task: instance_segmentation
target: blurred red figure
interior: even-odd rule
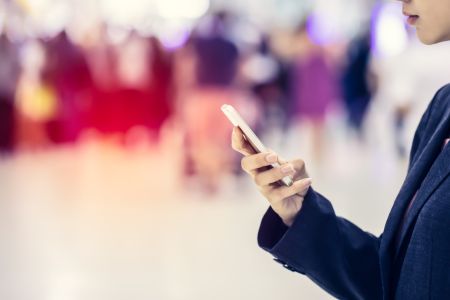
[[[94,72],[97,87],[94,106],[91,116],[91,127],[98,129],[103,135],[118,135],[126,143],[134,143],[133,139],[149,139],[155,143],[158,139],[161,128],[171,113],[171,93],[172,75],[171,58],[156,38],[145,38],[134,32],[129,33],[126,39],[119,44],[113,45],[106,40],[104,30],[101,30],[99,40],[96,41],[97,45],[88,49],[91,67]]]
[[[10,41],[5,33],[0,33],[0,152],[9,152],[13,151],[15,130],[15,107],[14,109],[15,102],[16,90],[20,73],[20,66],[17,46]]]
[[[148,137],[152,142],[158,141],[160,130],[163,125],[171,113],[171,79],[172,81],[171,61],[170,57],[163,48],[158,39],[154,37],[148,38],[144,38],[132,33],[125,43],[119,49],[117,60],[117,71],[118,79],[117,88],[113,93],[112,97],[115,103],[119,105],[118,110],[115,115],[118,127],[116,129],[124,133],[131,132],[136,128],[140,127],[147,131]]]
[[[84,52],[70,40],[65,31],[63,31],[46,44],[47,51],[46,60],[46,65],[43,72],[43,81],[53,87],[56,93],[58,104],[58,109],[56,118],[49,125],[50,138],[57,143],[63,143],[76,141],[80,133],[86,126],[88,110],[92,101],[93,84],[91,74]]]

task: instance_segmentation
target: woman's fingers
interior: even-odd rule
[[[260,153],[243,157],[241,161],[241,165],[243,170],[248,173],[253,175],[255,171],[262,168],[270,166],[278,161],[278,156],[274,153],[268,152],[270,153]]]
[[[294,180],[297,180],[302,179],[308,177],[308,174],[306,173],[306,169],[304,160],[300,159],[297,159],[289,162],[292,165],[295,171],[295,173],[293,177]],[[278,158],[278,162],[282,165],[284,165],[285,163],[289,163],[285,159],[280,156]]]
[[[305,163],[304,161],[300,159],[296,159],[291,162],[294,168],[297,172],[301,172],[304,171],[305,167]]]
[[[278,203],[292,196],[297,195],[304,198],[308,190],[312,183],[312,178],[306,178],[301,180],[295,181],[293,185],[288,187],[289,186],[276,186],[278,187],[268,186],[262,188],[262,192],[268,196],[269,202],[273,205]]]
[[[297,160],[293,160],[291,163],[295,171],[294,177],[294,181],[308,177],[308,175],[306,171],[305,162],[301,159],[295,159]]]
[[[241,161],[241,166],[244,171],[253,176],[255,183],[259,186],[269,185],[278,181],[287,176],[293,176],[294,181],[308,177],[305,170],[305,164],[303,160],[299,159],[287,163],[283,160],[281,160],[277,154],[272,152],[267,153],[259,153],[243,157]],[[280,162],[281,166],[274,168],[270,165]]]
[[[254,180],[257,185],[260,186],[270,185],[275,183],[279,181],[285,177],[294,175],[295,171],[292,165],[288,164],[276,168],[272,168],[266,171],[258,173],[254,176]]]
[[[245,156],[251,155],[256,153],[252,146],[249,143],[245,138],[244,134],[242,132],[239,127],[234,127],[232,134],[232,148],[236,151],[244,155]]]

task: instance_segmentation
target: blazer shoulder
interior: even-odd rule
[[[416,130],[411,148],[410,154],[410,158],[408,171],[410,170],[416,157],[416,155],[418,150],[423,141],[427,139],[426,136],[426,132],[430,133],[426,128],[434,128],[441,119],[446,113],[446,112],[450,112],[450,83],[440,88],[435,94],[429,104],[420,121]]]
[[[436,97],[436,106],[437,106],[442,109],[450,109],[450,83],[445,85],[437,92],[435,99]]]

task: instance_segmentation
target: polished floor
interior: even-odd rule
[[[268,205],[246,177],[227,176],[216,195],[205,193],[196,179],[184,180],[180,171],[182,147],[178,133],[169,131],[159,147],[144,146],[126,150],[109,142],[87,141],[74,146],[35,152],[24,152],[0,160],[0,299],[65,300],[132,300],[148,299],[157,300],[330,299],[327,295],[306,278],[286,270],[272,260],[270,255],[258,248],[256,238],[259,222]],[[406,165],[387,152],[368,143],[360,145],[343,130],[336,130],[331,134],[327,132],[324,155],[320,165],[310,163],[310,173],[314,181],[314,187],[332,200],[338,214],[348,218],[363,228],[377,235],[381,233],[388,213],[405,173]],[[288,157],[312,157],[306,148],[308,137],[307,130],[293,131],[288,134],[284,143],[274,138],[266,138],[272,144],[283,145],[281,152]]]

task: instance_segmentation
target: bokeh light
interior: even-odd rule
[[[185,18],[190,19],[197,19],[204,15],[208,11],[210,4],[210,0],[193,0],[189,1],[179,0],[165,0],[163,1],[156,1],[156,9],[159,15],[164,18],[171,19],[181,19]]]
[[[375,54],[387,57],[391,57],[400,54],[406,47],[408,43],[408,36],[405,27],[404,18],[401,13],[401,7],[399,3],[386,3],[381,6],[377,14],[375,25]]]

